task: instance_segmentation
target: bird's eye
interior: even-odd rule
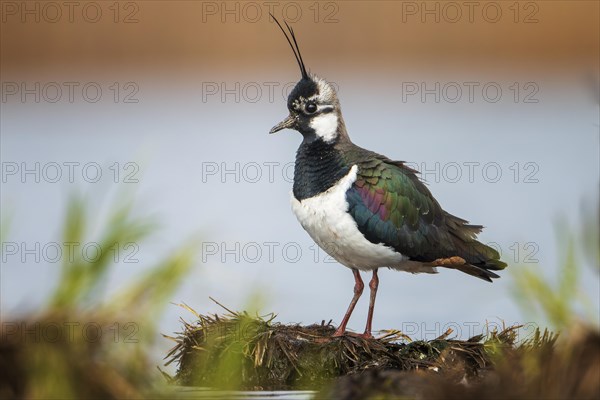
[[[312,114],[316,112],[317,111],[317,107],[315,103],[308,103],[305,107],[305,111],[310,114]]]

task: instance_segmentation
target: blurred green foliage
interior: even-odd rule
[[[537,321],[546,320],[554,330],[567,331],[578,324],[583,324],[593,326],[597,328],[600,323],[600,314],[599,305],[594,303],[590,296],[585,292],[582,281],[586,263],[590,264],[597,279],[600,279],[600,251],[599,216],[600,202],[595,202],[582,202],[581,230],[575,233],[566,221],[561,220],[556,223],[557,245],[557,263],[558,273],[554,280],[542,271],[543,266],[516,265],[509,269],[512,274],[514,283],[512,292],[515,299],[527,315]]]
[[[63,257],[62,261],[60,281],[49,303],[49,308],[62,310],[71,309],[81,310],[98,302],[99,289],[112,265],[113,252],[107,250],[126,243],[138,243],[145,238],[155,228],[152,223],[143,218],[133,218],[132,213],[133,203],[128,201],[117,203],[115,209],[109,217],[99,240],[95,241],[103,251],[91,262],[83,257],[83,252],[73,252],[72,257]],[[73,196],[68,203],[64,226],[63,239],[64,243],[84,243],[89,237],[87,232],[89,223],[84,201],[81,197]]]
[[[3,325],[0,352],[0,398],[120,398],[143,397],[149,393],[155,395],[164,381],[149,359],[150,347],[158,336],[156,325],[162,310],[168,305],[175,290],[195,262],[195,249],[199,248],[198,244],[191,241],[174,250],[164,259],[147,267],[144,273],[128,285],[107,297],[102,289],[106,287],[109,273],[117,266],[112,252],[106,249],[126,243],[141,244],[158,226],[152,218],[135,215],[134,200],[121,198],[110,204],[108,217],[103,226],[91,225],[91,214],[82,196],[72,196],[68,203],[62,236],[65,243],[98,243],[103,252],[97,257],[84,260],[81,252],[73,252],[73,257],[63,257],[60,280],[46,307],[35,314],[18,321],[2,321]],[[97,237],[92,237],[92,232],[99,232]],[[3,235],[6,224],[2,222]]]

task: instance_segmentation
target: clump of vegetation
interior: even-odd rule
[[[425,398],[597,398],[600,393],[600,336],[597,331],[581,329],[577,335],[573,334],[569,343],[557,346],[557,336],[547,331],[536,331],[532,337],[522,342],[517,341],[519,327],[515,326],[477,336],[465,341],[448,339],[450,332],[432,341],[411,341],[399,332],[390,332],[379,339],[365,339],[350,335],[332,339],[335,328],[325,323],[307,326],[279,324],[272,314],[261,317],[226,309],[223,315],[203,315],[182,304],[198,318],[195,323],[183,322],[183,332],[172,338],[176,344],[167,356],[167,365],[175,361],[180,365],[173,382],[180,385],[242,390],[322,389],[318,398],[354,399],[383,398],[402,396]]]
[[[161,379],[149,357],[149,349],[156,337],[158,315],[168,303],[170,296],[193,264],[195,247],[190,244],[177,249],[162,261],[148,268],[141,277],[110,297],[104,296],[109,270],[115,266],[113,253],[106,251],[94,259],[83,259],[81,253],[74,252],[73,257],[63,257],[60,281],[45,307],[33,315],[21,316],[19,320],[2,321],[2,333],[0,337],[0,398],[7,399],[34,398],[137,398],[156,395]],[[109,249],[113,244],[134,243],[141,244],[156,226],[146,218],[134,216],[132,201],[120,202],[111,206],[112,212],[104,227],[89,226],[90,216],[83,200],[74,196],[68,205],[64,224],[63,241],[73,243],[98,243],[102,249]],[[100,231],[99,236],[91,237],[91,233]]]
[[[366,339],[351,335],[336,338],[332,338],[335,327],[324,322],[310,326],[286,325],[275,322],[274,314],[253,317],[244,312],[234,312],[224,307],[226,312],[222,315],[202,315],[184,305],[198,320],[192,324],[183,320],[183,332],[172,339],[177,343],[168,355],[167,365],[175,361],[180,365],[174,382],[184,385],[253,390],[315,389],[341,376],[360,374],[365,371],[379,370],[451,372],[462,377],[475,378],[492,366],[495,352],[504,347],[513,348],[518,327],[507,328],[501,332],[492,332],[486,337],[479,335],[465,341],[448,339],[451,330],[435,340],[427,341],[411,341],[399,331],[392,331],[377,339]],[[543,342],[553,342],[554,338],[548,335]]]

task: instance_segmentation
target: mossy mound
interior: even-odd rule
[[[517,327],[511,327],[499,332],[492,332],[485,337],[480,335],[465,341],[449,339],[450,332],[432,341],[412,341],[399,331],[392,331],[375,339],[366,339],[350,335],[337,338],[331,337],[335,329],[332,325],[324,323],[307,326],[281,324],[274,321],[275,316],[253,317],[244,312],[234,312],[227,309],[226,315],[203,315],[195,313],[198,319],[194,324],[183,321],[183,332],[173,338],[177,343],[167,356],[167,365],[175,361],[180,365],[173,381],[179,385],[245,390],[319,389],[340,376],[357,375],[366,371],[429,371],[458,379],[479,379],[493,364],[494,355],[502,348],[511,348],[515,345]],[[551,346],[555,339],[552,335],[547,335],[543,342]]]

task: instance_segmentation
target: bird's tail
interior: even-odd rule
[[[497,267],[489,268],[485,266],[475,265],[466,263],[466,264],[455,266],[454,269],[460,270],[460,271],[487,281],[492,283],[492,279],[500,278],[500,276],[491,270],[498,270],[507,267],[505,263],[500,262],[504,267]]]
[[[450,220],[449,227],[454,240],[454,244],[457,251],[457,256],[465,260],[463,264],[447,266],[450,268],[456,269],[468,274],[490,282],[500,276],[491,271],[498,271],[507,267],[506,263],[500,260],[500,256],[497,250],[476,240],[477,234],[484,228],[479,225],[469,225],[466,221],[454,216],[447,214]],[[444,264],[439,266],[445,267]]]

